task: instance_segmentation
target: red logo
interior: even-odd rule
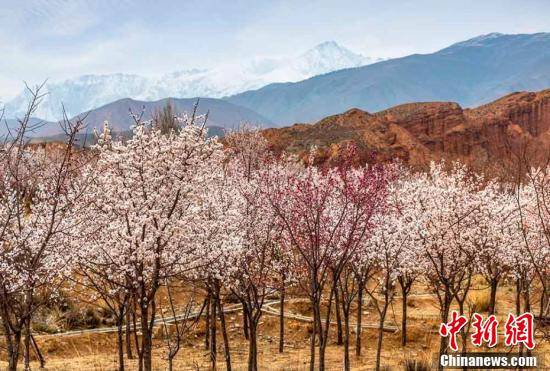
[[[489,347],[493,347],[497,344],[498,340],[498,336],[497,332],[498,326],[498,321],[494,315],[490,315],[487,320],[483,321],[483,317],[477,313],[473,313],[473,320],[472,324],[474,332],[471,336],[472,344],[476,346],[482,346],[483,342],[486,342]]]
[[[533,349],[535,345],[533,331],[533,322],[534,316],[530,313],[525,313],[517,317],[512,314],[509,315],[505,325],[505,343],[507,346],[511,346],[519,344],[524,344],[529,349]]]
[[[506,346],[513,346],[523,344],[529,349],[533,349],[535,345],[534,336],[534,316],[530,313],[525,313],[516,317],[510,313],[505,324],[504,334]],[[472,325],[473,331],[471,335],[471,341],[473,345],[479,347],[486,343],[488,347],[493,347],[497,345],[498,341],[498,329],[499,323],[494,315],[490,315],[484,320],[483,316],[475,312],[472,317]],[[458,351],[457,334],[465,327],[469,320],[464,315],[460,315],[455,310],[451,314],[451,320],[447,323],[441,323],[439,331],[440,336],[449,337],[449,347],[454,351]]]
[[[439,335],[445,337],[449,337],[449,344],[450,348],[454,351],[458,351],[457,338],[457,333],[467,324],[468,320],[465,316],[461,316],[454,310],[451,314],[451,321],[447,323],[442,323],[439,330]]]

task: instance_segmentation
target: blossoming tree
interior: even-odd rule
[[[156,295],[162,283],[178,275],[205,265],[203,247],[194,240],[193,228],[202,222],[200,208],[202,194],[201,189],[216,176],[223,157],[221,146],[216,140],[206,139],[206,129],[192,121],[184,122],[180,130],[164,133],[159,129],[138,121],[133,130],[133,137],[126,141],[107,141],[97,145],[98,157],[97,164],[91,169],[93,182],[88,192],[101,229],[87,247],[89,258],[106,259],[113,263],[105,267],[105,275],[112,277],[112,282],[128,282],[139,308],[141,339],[139,358],[140,369],[151,370],[152,330],[156,314]]]

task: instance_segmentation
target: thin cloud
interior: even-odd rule
[[[176,2],[167,0],[154,1],[58,0],[6,0],[0,4],[0,79],[0,97],[4,100],[17,93],[12,86],[22,86],[22,81],[39,82],[47,78],[58,80],[78,75],[121,72],[150,75],[191,68],[204,68],[261,56],[285,57],[327,40],[337,40],[356,52],[375,57],[393,57],[418,52],[431,52],[455,42],[484,33],[495,32],[512,33],[550,31],[550,2],[541,0],[514,1],[510,0],[468,0],[453,3],[436,0],[380,1],[322,0],[313,2],[239,0],[230,2],[221,0]]]

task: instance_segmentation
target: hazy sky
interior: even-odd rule
[[[150,75],[188,68],[204,68],[226,61],[265,56],[283,56],[297,54],[323,41],[333,40],[356,52],[375,57],[391,57],[434,51],[455,42],[489,32],[522,33],[550,31],[550,0],[475,0],[347,1],[266,1],[254,0],[196,1],[66,0],[0,0],[0,98],[6,99],[16,94],[22,87],[22,81],[36,83],[47,78],[57,80],[82,74],[123,72]]]

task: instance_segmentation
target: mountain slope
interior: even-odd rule
[[[105,120],[109,121],[114,131],[123,132],[130,130],[130,126],[134,124],[134,120],[130,115],[130,110],[137,115],[143,113],[142,120],[149,120],[156,111],[162,109],[169,100],[178,114],[191,113],[198,98],[177,99],[168,98],[150,102],[146,101],[140,101],[126,98],[105,105],[90,111],[81,113],[79,117],[83,118],[87,126],[87,130],[91,132],[94,128],[101,129],[102,125]],[[201,115],[209,112],[207,126],[215,129],[218,134],[221,128],[230,129],[246,122],[254,125],[266,127],[271,126],[271,122],[265,118],[251,110],[220,99],[206,98],[200,98],[197,113]],[[62,131],[56,122],[45,122],[32,133],[32,137],[46,137],[55,136]],[[15,128],[16,123],[14,119],[7,122]],[[0,129],[0,135],[5,134],[5,127]]]
[[[228,98],[230,102],[250,108],[279,124],[314,121],[336,112],[341,112],[353,107],[371,111],[377,111],[401,103],[425,101],[455,101],[467,107],[485,103],[510,92],[521,90],[540,90],[550,86],[550,33],[515,35],[489,34],[456,44],[432,54],[410,56],[380,62],[362,67],[341,70],[294,83],[272,84],[258,90],[245,92]]]
[[[540,156],[550,156],[550,89],[535,93],[529,92],[514,93],[488,104],[472,109],[463,109],[459,104],[451,102],[435,102],[403,104],[373,114],[357,109],[352,109],[338,115],[330,116],[314,124],[296,124],[291,127],[265,130],[264,133],[275,151],[288,150],[305,155],[313,145],[317,147],[318,160],[323,161],[337,158],[340,147],[351,141],[358,146],[360,158],[365,162],[374,152],[378,161],[388,161],[398,158],[414,166],[424,166],[432,160],[449,159],[462,161],[484,169],[495,164],[502,164],[511,157],[511,152],[527,141],[533,143]]]
[[[70,115],[89,110],[119,99],[128,98],[150,101],[170,97],[186,98],[198,96],[216,98],[230,95],[252,89],[257,89],[272,82],[297,81],[316,75],[344,68],[359,66],[374,62],[375,60],[355,53],[333,42],[325,42],[297,56],[288,58],[257,58],[236,63],[225,63],[210,69],[191,69],[175,71],[156,78],[128,74],[86,75],[59,82],[48,82],[45,89],[49,93],[36,113],[37,116],[49,120],[61,119],[61,103],[64,104]],[[13,117],[22,115],[27,103],[27,93],[23,92],[6,104],[7,117]]]
[[[191,113],[198,98],[190,98],[184,99],[168,98],[151,102],[134,100],[126,98],[108,104],[93,110],[86,114],[80,115],[86,117],[85,121],[89,126],[96,127],[100,127],[104,120],[109,121],[115,131],[127,131],[134,122],[128,111],[130,110],[135,114],[139,114],[143,111],[143,120],[147,120],[151,118],[153,113],[163,108],[169,100],[177,113]],[[197,114],[202,115],[209,112],[207,126],[211,126],[220,127],[228,129],[236,127],[244,122],[260,126],[270,126],[270,121],[260,115],[249,109],[238,106],[220,99],[208,98],[200,98],[198,107]]]

